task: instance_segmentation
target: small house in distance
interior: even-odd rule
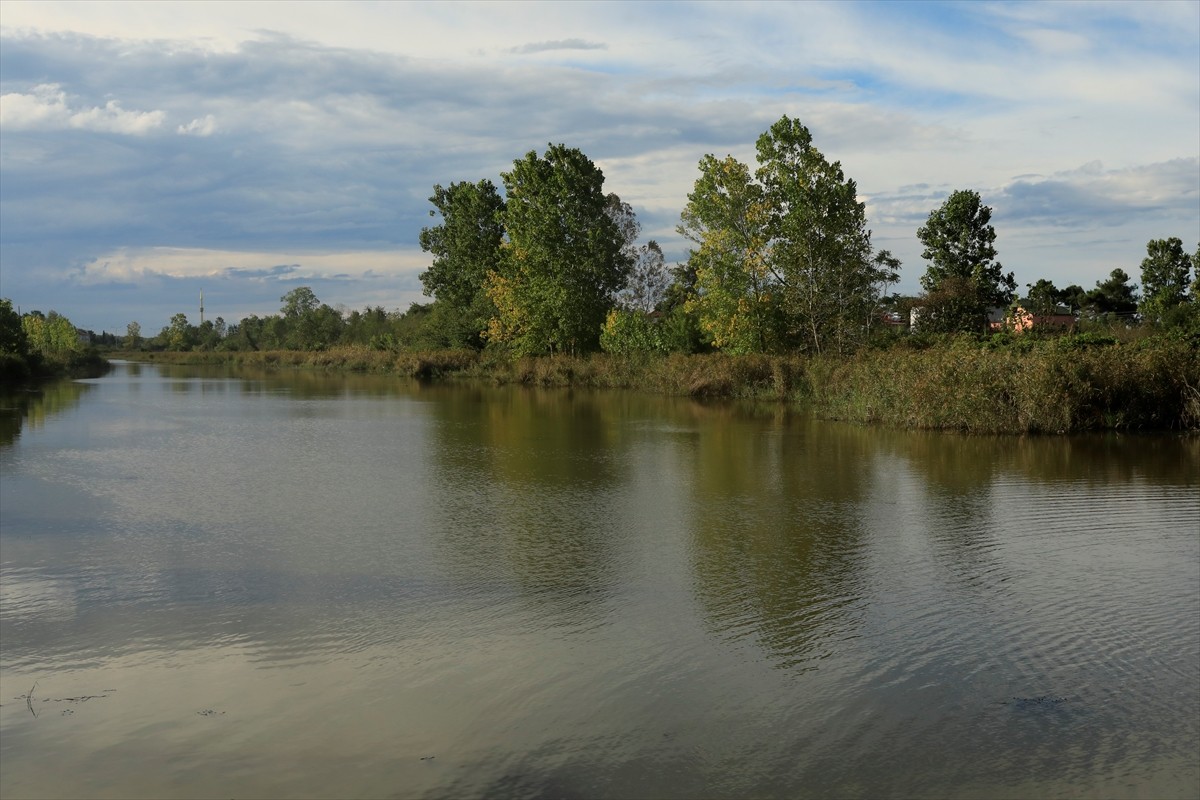
[[[1007,324],[1015,333],[1020,333],[1035,329],[1039,330],[1068,332],[1074,329],[1076,318],[1070,306],[1056,306],[1051,313],[1036,314],[1019,305],[1014,307],[1008,316]]]
[[[1005,332],[1022,333],[1034,329],[1047,332],[1070,332],[1075,328],[1076,318],[1071,306],[1056,306],[1051,313],[1033,313],[1020,304],[1010,307],[995,306],[985,309],[985,330],[989,333]],[[914,306],[909,313],[908,323],[910,330],[919,330],[925,309],[921,306]],[[898,324],[903,326],[903,315],[886,316],[883,317],[885,324]]]

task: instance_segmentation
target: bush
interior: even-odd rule
[[[643,312],[613,309],[608,314],[600,333],[600,346],[604,352],[619,355],[638,353],[665,352],[667,348],[661,334],[658,323]]]

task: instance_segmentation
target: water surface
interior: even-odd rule
[[[1169,437],[970,438],[830,424],[772,407],[740,407],[628,394],[432,386],[369,376],[239,372],[126,364],[107,377],[0,399],[0,795],[20,797],[1196,797],[1200,779],[1200,444]]]

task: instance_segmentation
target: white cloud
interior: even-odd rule
[[[70,116],[65,100],[65,95],[56,84],[45,84],[33,87],[29,94],[11,93],[0,95],[0,127],[11,130],[35,129],[49,127],[59,127],[64,128],[68,125]]]
[[[98,257],[83,266],[75,278],[85,284],[125,283],[140,281],[155,277],[183,278],[236,277],[257,282],[356,278],[414,276],[428,265],[428,256],[417,248],[390,250],[339,252],[261,252],[171,247],[124,247]]]
[[[211,136],[216,131],[216,124],[214,116],[208,113],[205,117],[194,119],[186,125],[179,125],[176,132],[180,135],[185,135],[203,137]]]
[[[143,135],[161,126],[165,118],[165,112],[158,110],[148,112],[128,111],[121,109],[118,101],[109,101],[103,109],[96,107],[85,109],[72,114],[69,121],[69,127],[77,129],[135,135]]]
[[[551,51],[574,50],[607,50],[607,44],[589,41],[577,38],[569,39],[531,43],[511,48],[510,52],[517,54],[533,54]]]
[[[0,126],[10,131],[29,130],[59,130],[72,129],[133,135],[144,135],[160,127],[167,116],[164,111],[158,110],[146,112],[123,110],[117,100],[110,100],[102,107],[71,108],[65,91],[57,84],[42,84],[32,87],[29,93],[12,92],[0,96]]]

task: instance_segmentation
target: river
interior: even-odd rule
[[[643,395],[418,383],[383,377],[119,364],[109,376],[0,397],[0,796],[18,798],[235,798],[1197,797],[1200,793],[1200,441],[1169,436],[971,437],[833,424],[775,406],[740,406]]]

